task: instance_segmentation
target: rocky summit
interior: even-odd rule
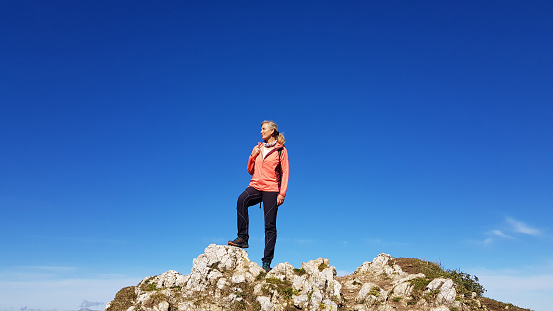
[[[268,274],[255,262],[250,261],[246,251],[232,246],[210,244],[204,253],[194,259],[191,273],[183,276],[173,269],[157,276],[144,278],[138,285],[124,288],[117,293],[114,300],[108,303],[104,311],[174,311],[199,310],[261,310],[265,311],[294,310],[355,310],[359,311],[380,310],[384,311],[393,310],[463,311],[468,310],[525,310],[512,305],[481,297],[484,290],[471,276],[458,271],[444,271],[439,265],[417,259],[397,258],[381,253],[372,261],[363,263],[353,274],[341,277],[336,277],[336,268],[331,266],[328,259],[319,258],[302,264],[301,268],[296,268],[288,263],[278,263]]]

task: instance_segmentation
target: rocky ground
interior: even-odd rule
[[[336,277],[336,268],[330,265],[328,259],[319,258],[302,264],[302,268],[296,268],[288,263],[278,263],[268,274],[256,263],[250,261],[245,250],[234,247],[211,244],[207,247],[204,253],[195,259],[190,275],[182,275],[172,270],[159,275],[143,279],[138,285],[124,288],[117,293],[115,299],[107,305],[104,311],[175,311],[198,310],[260,310],[264,311],[295,310],[328,310],[361,311],[378,310],[382,311],[397,310],[445,311],[490,310],[527,310],[480,296],[484,289],[470,276],[457,271],[445,271],[434,263],[408,258],[394,258],[386,254],[379,254],[373,261],[364,263],[351,275]]]

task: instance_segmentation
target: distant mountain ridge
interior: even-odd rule
[[[108,303],[104,311],[172,311],[205,310],[258,310],[267,311],[310,310],[405,311],[409,310],[432,311],[504,310],[529,310],[483,297],[484,288],[478,283],[478,279],[460,271],[444,270],[437,264],[413,258],[394,258],[387,254],[380,254],[375,258],[362,264],[353,274],[337,278],[335,267],[330,266],[328,259],[319,258],[302,264],[302,268],[296,268],[288,263],[278,263],[268,274],[256,263],[250,261],[245,250],[231,246],[210,244],[203,253],[193,260],[193,266],[190,275],[182,275],[172,269],[160,275],[145,278],[136,286],[125,287],[117,293],[114,300]]]

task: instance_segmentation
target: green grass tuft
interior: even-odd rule
[[[321,272],[325,269],[329,267],[326,263],[322,262],[324,263],[322,263],[318,266],[318,270]]]
[[[303,275],[307,273],[304,268],[294,268],[294,273],[300,276]]]
[[[466,295],[470,296],[472,292],[476,293],[478,297],[481,297],[485,290],[483,286],[479,283],[479,279],[475,276],[456,270],[445,269],[439,264],[432,262],[411,258],[399,258],[394,260],[394,263],[399,265],[403,271],[414,274],[423,273],[426,277],[414,279],[410,281],[413,286],[416,297],[414,298],[422,298],[422,292],[430,282],[432,279],[439,278],[451,279],[457,286],[456,290],[458,295]]]

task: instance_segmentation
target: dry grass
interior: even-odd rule
[[[486,308],[490,311],[503,311],[507,310],[512,311],[532,311],[529,309],[521,308],[517,306],[513,305],[509,303],[505,303],[485,297],[483,297],[479,298],[479,299],[482,305],[488,307]]]
[[[129,286],[131,287],[126,287],[122,289],[115,295],[115,299],[111,302],[110,306],[105,311],[125,311],[132,306],[135,301],[137,297],[135,291],[135,286]]]

